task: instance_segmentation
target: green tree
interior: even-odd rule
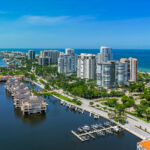
[[[135,108],[136,112],[138,117],[142,117],[144,112],[145,112],[146,107],[142,105],[136,105]]]
[[[118,104],[117,106],[116,104],[115,111],[116,116],[115,121],[122,123],[123,124],[127,123],[126,122],[126,119],[127,117],[125,113],[125,105],[123,104]]]
[[[141,105],[146,106],[148,105],[148,102],[145,100],[141,100],[140,103]]]
[[[128,100],[124,105],[127,107],[131,107],[135,105],[135,100],[131,97],[130,96]]]
[[[110,107],[115,107],[117,105],[117,101],[119,100],[116,99],[109,99],[104,103]]]
[[[34,74],[30,74],[31,81],[32,80],[36,80],[35,75]]]
[[[122,103],[125,104],[128,100],[128,96],[123,96],[121,99]]]
[[[149,107],[145,110],[145,114],[148,122],[150,119],[150,107]]]
[[[93,102],[89,102],[90,105],[93,105],[95,103]]]
[[[14,75],[12,71],[10,71],[9,74],[11,76],[13,76]]]
[[[44,87],[46,90],[49,90],[50,88],[49,84],[47,82]]]

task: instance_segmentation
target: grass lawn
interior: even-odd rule
[[[81,102],[73,99],[71,99],[60,94],[55,92],[52,92],[51,94],[56,96],[59,97],[59,98],[72,103],[79,105],[81,105]]]

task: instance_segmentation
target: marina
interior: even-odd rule
[[[121,128],[115,125],[111,125],[113,124],[110,122],[105,122],[102,126],[101,122],[100,124],[95,124],[90,126],[92,127],[86,125],[82,127],[78,128],[78,133],[74,132],[76,131],[71,130],[71,133],[75,136],[82,142],[86,141],[90,139],[90,137],[94,139],[95,139],[95,135],[93,134],[96,134],[98,136],[104,136],[110,134],[119,133],[123,130]]]

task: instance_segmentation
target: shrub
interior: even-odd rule
[[[90,105],[93,105],[95,103],[93,102],[89,102]]]

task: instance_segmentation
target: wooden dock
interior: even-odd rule
[[[85,133],[83,134],[88,135],[94,139],[95,137],[89,132],[85,131]],[[84,136],[82,134],[79,136]]]
[[[92,135],[95,133],[98,133],[104,131],[106,131],[117,127],[119,126],[111,126],[106,128],[104,127],[101,129],[96,129],[89,131],[84,131],[84,133],[81,133],[79,134],[72,130],[71,133],[75,136],[82,142],[86,141],[81,137],[84,136],[88,135],[94,139],[96,137]]]
[[[84,142],[84,140],[79,136],[81,135],[79,135],[75,132],[73,130],[70,132],[80,140],[80,141]]]

